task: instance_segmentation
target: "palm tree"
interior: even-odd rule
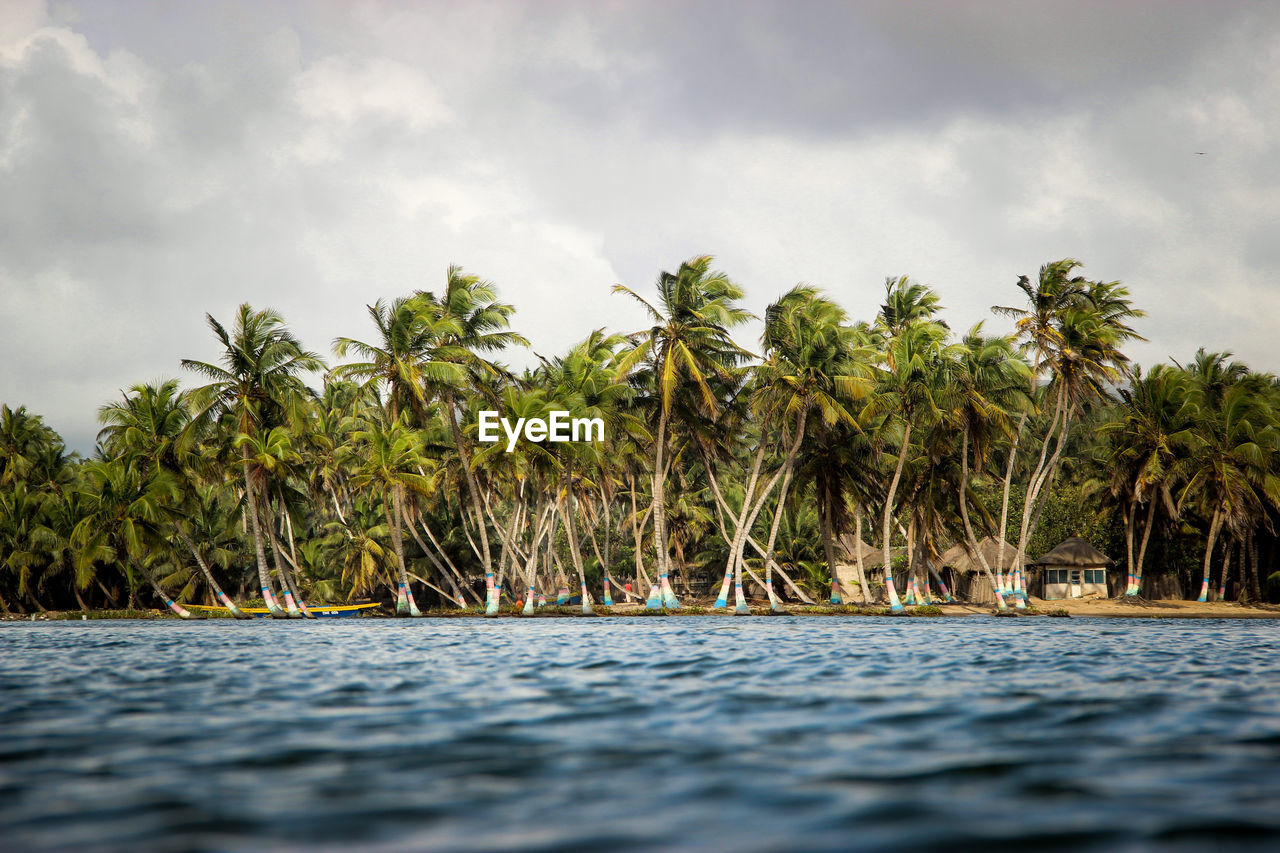
[[[163,472],[171,478],[175,487],[174,498],[163,505],[171,527],[194,557],[208,587],[235,618],[249,618],[225,593],[215,579],[198,546],[183,525],[183,518],[194,509],[192,502],[200,497],[190,465],[198,455],[191,447],[192,434],[190,411],[176,379],[169,379],[153,385],[146,383],[135,385],[117,401],[99,407],[98,418],[105,425],[98,435],[99,443],[106,457],[124,459],[139,465],[144,475],[153,472]]]
[[[736,303],[744,296],[741,288],[721,272],[711,270],[712,257],[703,255],[682,263],[676,273],[662,272],[657,280],[657,307],[623,284],[614,285],[614,292],[630,295],[645,307],[654,325],[631,336],[634,348],[618,362],[619,376],[643,363],[652,375],[658,411],[652,474],[652,514],[662,606],[676,608],[680,605],[669,585],[670,559],[666,514],[665,480],[667,475],[669,432],[673,404],[678,397],[690,396],[695,412],[703,418],[714,418],[722,404],[712,388],[712,381],[732,382],[731,373],[748,354],[732,341],[729,330],[752,317]]]
[[[124,459],[88,462],[85,467],[88,483],[86,513],[73,531],[72,539],[77,551],[78,569],[88,562],[111,560],[119,562],[126,572],[131,568],[140,573],[167,607],[184,620],[194,617],[164,590],[147,564],[164,551],[162,529],[163,505],[174,497],[176,489],[171,479],[162,470],[144,474],[138,465]]]
[[[970,330],[963,340],[955,376],[958,393],[953,396],[956,407],[952,415],[962,434],[961,453],[961,474],[958,482],[960,514],[969,551],[976,555],[993,588],[999,610],[1007,609],[1000,583],[990,567],[974,533],[968,510],[970,481],[969,471],[970,447],[975,471],[982,472],[994,441],[998,436],[1011,434],[1010,414],[1028,404],[1027,393],[1031,373],[1029,365],[1015,354],[1012,337],[985,337],[980,322]]]
[[[384,515],[396,558],[399,575],[397,590],[396,615],[418,617],[422,615],[412,595],[404,556],[403,529],[407,522],[405,493],[410,490],[425,495],[431,491],[433,482],[420,472],[425,464],[419,435],[399,419],[387,421],[381,418],[375,418],[351,434],[352,458],[358,465],[351,479],[353,488],[370,492],[372,497],[381,499]]]
[[[475,393],[487,394],[486,381],[505,374],[504,369],[482,356],[515,345],[528,346],[527,340],[509,329],[514,306],[497,301],[497,291],[492,283],[464,273],[461,267],[452,266],[448,269],[445,290],[439,295],[426,291],[417,295],[438,332],[425,360],[429,363],[447,363],[457,365],[454,371],[442,369],[422,372],[428,397],[439,400],[463,477],[479,539],[477,550],[486,578],[493,578],[492,554],[487,529],[482,490],[474,471],[470,448],[459,423],[459,398]]]
[[[1048,379],[1047,396],[1053,408],[1025,494],[1015,564],[1021,567],[1040,507],[1046,485],[1055,477],[1072,421],[1086,403],[1108,397],[1107,387],[1123,374],[1128,363],[1119,346],[1132,339],[1143,340],[1126,322],[1145,314],[1132,306],[1127,289],[1116,282],[1092,282],[1074,273],[1082,264],[1071,258],[1043,265],[1036,283],[1021,275],[1016,285],[1027,296],[1026,308],[994,306],[992,311],[1015,318],[1016,335],[1033,358],[1033,381]],[[1007,498],[1017,447],[1016,438],[1010,456],[1001,521],[1007,518]],[[1021,589],[1020,572],[1016,571],[1020,607],[1025,606],[1025,591]]]
[[[1195,412],[1187,372],[1163,365],[1158,365],[1145,375],[1136,368],[1129,388],[1119,388],[1120,402],[1113,415],[1101,424],[1098,435],[1106,441],[1099,447],[1104,456],[1104,468],[1111,473],[1111,494],[1123,498],[1122,514],[1124,521],[1129,567],[1125,596],[1140,596],[1144,562],[1158,504],[1163,503],[1172,515],[1173,507],[1172,493],[1174,466],[1192,440]],[[1141,540],[1135,558],[1134,543],[1137,510],[1144,503],[1147,507]]]
[[[210,315],[206,314],[207,322],[223,349],[219,365],[184,358],[181,365],[211,380],[208,384],[192,391],[192,398],[197,408],[197,420],[204,418],[220,419],[225,416],[234,430],[229,443],[234,443],[237,436],[255,438],[272,427],[300,421],[307,394],[299,374],[322,369],[324,365],[319,356],[305,350],[278,313],[270,309],[255,311],[247,302],[238,308],[231,332]],[[273,618],[288,616],[276,601],[270,581],[253,479],[254,474],[249,443],[240,443],[240,467],[262,593]]]
[[[735,573],[736,613],[749,613],[742,595],[743,552],[748,534],[776,485],[783,484],[778,496],[779,512],[785,500],[811,411],[827,430],[839,425],[856,428],[856,422],[846,404],[866,391],[866,369],[857,360],[854,329],[846,325],[844,311],[809,286],[796,286],[767,309],[763,339],[766,360],[757,368],[753,407],[762,426],[759,443],[730,550],[729,564]],[[791,441],[776,471],[766,483],[761,481],[760,470],[768,440],[768,426],[772,412],[794,419],[789,427]],[[829,569],[834,572],[834,553],[830,535],[823,537]],[[776,523],[770,537],[776,536]]]
[[[1224,372],[1217,369],[1202,369],[1199,364],[1192,374],[1192,398],[1196,407],[1195,426],[1191,433],[1188,456],[1175,465],[1175,474],[1183,483],[1177,505],[1194,501],[1209,520],[1199,601],[1207,601],[1212,555],[1218,536],[1224,530],[1239,539],[1269,511],[1280,509],[1280,477],[1271,461],[1280,447],[1280,433],[1274,412],[1259,392],[1270,385],[1269,377],[1246,376],[1233,384],[1221,385],[1216,381]],[[1227,354],[1211,360],[1224,362]]]
[[[913,429],[927,425],[942,416],[944,407],[939,404],[939,398],[950,386],[949,366],[955,359],[946,346],[948,330],[944,324],[930,318],[937,301],[929,303],[931,307],[896,328],[890,326],[883,309],[881,316],[889,332],[884,351],[884,364],[877,369],[878,381],[866,409],[867,416],[883,418],[882,430],[886,437],[900,433],[895,467],[885,495],[882,517],[883,552],[885,569],[891,565],[891,539],[894,502],[907,458]],[[896,612],[903,610],[891,576],[887,574],[886,586],[891,609]],[[893,305],[896,292],[904,288],[903,279],[888,282],[886,306]],[[923,301],[924,293],[917,295],[917,301]]]

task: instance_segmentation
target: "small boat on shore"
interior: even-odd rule
[[[361,615],[361,613],[380,607],[378,602],[345,605],[307,605],[308,609],[318,618],[342,618]],[[183,605],[187,610],[223,614],[229,614],[229,608],[222,606],[198,605],[187,604]],[[262,617],[269,616],[270,611],[265,607],[240,607],[241,612],[255,616]]]

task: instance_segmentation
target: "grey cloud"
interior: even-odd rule
[[[88,3],[39,50],[0,64],[0,399],[32,405],[78,442],[93,436],[95,407],[131,383],[176,373],[180,357],[216,357],[202,314],[226,318],[239,301],[279,308],[311,349],[327,354],[332,336],[367,334],[364,303],[440,284],[451,261],[496,281],[539,353],[552,354],[599,325],[630,332],[644,324],[642,312],[608,290],[617,280],[647,291],[659,270],[704,252],[747,287],[753,311],[801,279],[827,288],[858,318],[873,314],[885,276],[905,273],[938,286],[957,330],[1014,297],[1013,279],[1054,257],[1081,256],[1090,275],[1125,280],[1152,315],[1142,326],[1153,342],[1133,350],[1145,362],[1224,342],[1262,368],[1280,368],[1268,345],[1280,263],[1267,240],[1275,221],[1277,123],[1270,110],[1280,78],[1265,60],[1280,44],[1272,10],[1190,3],[1137,6],[1019,3],[998,6],[869,4],[218,4],[185,6]]]

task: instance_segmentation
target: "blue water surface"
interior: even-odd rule
[[[74,622],[0,625],[0,849],[144,850],[510,850],[710,849],[741,851],[880,849],[1280,849],[1280,622],[1162,620],[673,616],[664,618],[355,620],[326,622]]]

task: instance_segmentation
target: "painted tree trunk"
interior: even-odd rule
[[[653,490],[653,498],[652,505],[655,543],[660,601],[663,608],[679,608],[680,604],[670,587],[669,578],[669,557],[665,513],[665,449],[667,428],[669,420],[669,411],[664,406],[660,414],[658,435],[655,444],[655,462],[652,480]]]
[[[1215,509],[1212,519],[1207,540],[1203,565],[1203,576],[1201,589],[1197,601],[1206,603],[1207,599],[1210,577],[1211,559],[1219,529],[1221,514],[1220,509]]]
[[[891,529],[893,501],[899,484],[909,447],[909,442],[912,426],[909,420],[904,423],[903,438],[894,473],[887,492],[883,514],[882,532],[883,536],[883,556],[886,575],[886,585],[891,611],[902,612],[904,608],[897,595],[893,582],[891,562]]]
[[[205,578],[206,582],[218,601],[227,608],[231,616],[237,619],[251,619],[250,615],[245,613],[228,597],[214,578],[207,564],[200,553],[194,541],[180,525],[175,523],[174,528],[195,559]]]
[[[288,544],[288,553],[282,553],[290,567],[290,576],[293,584],[298,607],[306,618],[311,619],[317,618],[310,610],[302,597],[302,573],[297,561],[297,556],[290,513],[281,499],[283,523],[282,532]]]
[[[259,580],[264,602],[272,618],[288,618],[287,614],[277,602],[272,590],[258,514],[256,497],[252,479],[248,444],[242,446],[242,464],[246,506],[245,512],[248,517],[255,548],[255,554],[259,575]]]
[[[1137,499],[1129,501],[1129,506],[1124,516],[1125,538],[1127,562],[1127,583],[1125,594],[1130,595],[1135,587],[1136,567],[1134,548],[1134,529],[1137,505]]]
[[[577,571],[582,598],[581,603],[581,612],[585,615],[591,615],[595,612],[592,607],[586,582],[584,565],[579,548],[575,525],[572,516],[572,511],[564,505],[573,497],[561,499],[559,509],[570,548],[571,558]]]
[[[480,495],[480,487],[471,468],[471,460],[458,424],[452,394],[446,394],[445,399],[446,418],[449,424],[451,434],[459,459],[478,528],[478,535],[481,541],[479,551],[483,570],[487,578],[493,574],[492,558]]]
[[[999,545],[995,578],[997,585],[995,589],[1002,594],[1005,590],[1005,581],[1003,569],[1007,535],[1008,513],[1012,477],[1021,436],[1027,420],[1027,414],[1023,413],[1020,418],[1017,430],[1010,448],[1003,485],[1002,503],[999,533]]]
[[[965,531],[968,548],[971,554],[975,554],[992,587],[999,611],[1008,610],[1001,585],[988,563],[980,548],[973,531],[967,506],[968,460],[968,448],[969,434],[966,428],[962,440],[962,475],[959,487],[959,504],[962,522]],[[1003,558],[1003,534],[1002,536],[999,560]],[[1006,485],[1006,501],[1007,499],[1007,483]]]
[[[161,587],[153,575],[138,561],[130,554],[128,559],[139,572],[143,575],[155,592],[171,611],[181,618],[188,620],[198,618],[174,601]]]
[[[1149,506],[1145,525],[1137,556],[1136,571],[1132,592],[1126,594],[1140,596],[1145,556],[1154,520],[1156,502],[1153,496]]]
[[[393,547],[396,555],[399,578],[397,594],[397,615],[415,617],[419,617],[423,615],[416,604],[410,587],[403,546],[401,502],[397,487],[393,485],[384,496],[384,510],[390,526]]]
[[[862,507],[860,503],[855,505],[855,544],[856,548],[855,563],[859,583],[864,604],[871,605],[873,601],[865,571],[862,549],[863,536],[862,513]]]
[[[286,565],[283,553],[275,529],[274,521],[271,517],[271,507],[269,501],[265,500],[262,505],[266,517],[262,520],[267,530],[272,550],[272,558],[276,569],[278,581],[285,601],[285,605],[289,618],[304,618],[305,614],[298,605],[300,598],[297,594]]]

